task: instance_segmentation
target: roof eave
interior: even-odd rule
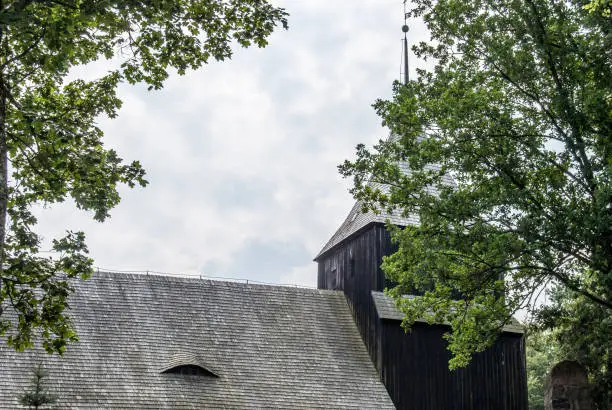
[[[358,229],[353,232],[346,237],[336,243],[328,248],[326,248],[327,244],[323,247],[321,251],[317,254],[313,260],[314,262],[318,262],[324,256],[335,250],[342,245],[347,241],[350,240],[364,232],[368,228],[374,225],[386,226],[386,223],[378,221],[370,221],[365,225]],[[402,225],[398,225],[399,227],[403,227]]]

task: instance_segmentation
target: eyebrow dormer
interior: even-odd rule
[[[193,354],[186,353],[182,354],[176,354],[170,358],[160,372],[162,374],[169,374],[190,375],[211,377],[218,378],[220,377],[218,373],[214,371],[208,366],[207,367],[200,358]]]

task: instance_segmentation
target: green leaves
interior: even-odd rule
[[[612,379],[610,375],[612,371],[612,357],[610,340],[612,340],[612,316],[607,308],[591,302],[581,295],[559,286],[552,288],[550,293],[551,299],[550,303],[539,310],[536,317],[537,330],[550,334],[556,348],[556,357],[575,360],[584,365],[589,370],[589,378],[593,388],[592,393],[599,409],[607,409],[612,408]],[[593,280],[591,275],[585,275],[584,281]]]
[[[554,2],[535,0],[481,1],[415,0],[410,15],[424,19],[432,35],[432,42],[413,46],[416,55],[434,63],[432,71],[421,70],[408,85],[394,84],[394,99],[376,102],[374,106],[393,137],[369,150],[359,145],[356,160],[343,163],[340,172],[355,179],[354,194],[369,210],[382,208],[419,215],[420,225],[401,229],[390,227],[399,250],[384,260],[383,270],[398,287],[389,290],[404,313],[406,328],[419,318],[451,324],[452,330],[447,336],[452,353],[451,368],[467,365],[472,353],[486,349],[518,310],[537,311],[541,303],[541,291],[555,283],[585,304],[612,313],[612,82],[612,47],[609,18],[584,10],[582,1]],[[548,316],[550,322],[561,326],[564,313]]]
[[[43,367],[42,362],[32,369],[33,376],[31,383],[28,389],[19,395],[19,403],[26,407],[36,409],[43,408],[49,405],[53,405],[57,403],[58,399],[57,395],[51,393],[47,387],[49,372]]]
[[[600,13],[604,17],[610,17],[612,12],[612,0],[593,0],[583,6],[584,9],[592,13]]]
[[[120,200],[118,189],[119,184],[146,186],[145,171],[138,161],[126,162],[113,150],[104,147],[103,132],[97,125],[99,116],[115,117],[122,103],[115,91],[121,82],[144,83],[151,89],[159,89],[174,69],[181,75],[190,69],[197,69],[212,59],[221,61],[231,57],[233,46],[265,46],[269,36],[278,25],[287,29],[287,13],[263,0],[152,0],[85,0],[47,1],[22,0],[5,3],[0,9],[0,318],[0,336],[17,349],[31,348],[40,333],[43,346],[50,352],[63,353],[67,343],[77,340],[66,310],[72,279],[88,277],[92,272],[92,264],[82,233],[70,232],[64,237],[53,241],[54,258],[40,257],[40,239],[35,231],[36,219],[29,210],[36,204],[48,205],[72,198],[78,208],[91,212],[94,219],[104,221]],[[66,77],[73,67],[100,59],[119,59],[119,68],[93,81],[75,80],[66,83]]]
[[[526,346],[527,384],[528,388],[529,410],[544,410],[545,384],[545,380],[552,367],[561,360],[560,356],[559,347],[552,333],[547,331],[539,331],[531,329],[527,334]]]

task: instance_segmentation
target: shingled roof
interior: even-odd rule
[[[388,222],[394,225],[403,227],[411,225],[417,225],[419,221],[418,215],[411,213],[407,215],[402,215],[400,211],[390,212],[381,209],[377,214],[371,211],[366,212],[362,212],[362,202],[357,200],[344,222],[340,226],[316,256],[315,261],[346,239],[355,234],[367,226],[374,223],[385,224]],[[409,175],[411,171],[407,163],[401,162],[398,166],[402,173]],[[445,174],[443,182],[451,187],[457,185],[451,176]],[[382,184],[376,184],[376,187],[383,191],[388,190],[388,187]],[[428,165],[427,168],[432,169],[440,169],[435,165]],[[431,187],[430,191],[436,193],[437,189]]]
[[[402,321],[405,316],[396,306],[394,299],[390,296],[382,292],[376,291],[371,291],[371,293],[379,319],[388,320]],[[524,329],[518,320],[512,317],[509,323],[503,326],[502,332],[524,334]],[[427,323],[426,319],[417,319],[416,322]],[[414,295],[406,295],[403,297],[411,299],[415,297]]]
[[[19,408],[17,396],[28,387],[31,369],[41,361],[48,371],[51,390],[59,396],[58,406],[63,409],[106,408],[394,408],[392,403],[371,361],[354,322],[344,295],[334,291],[247,284],[160,276],[111,273],[96,273],[90,280],[78,282],[70,302],[71,312],[81,342],[70,346],[64,357],[50,356],[39,350],[17,353],[0,342],[0,408]],[[180,365],[192,365],[207,370],[202,374],[179,374],[169,370]]]

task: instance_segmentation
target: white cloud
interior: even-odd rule
[[[281,284],[290,284],[299,286],[310,287],[317,287],[317,266],[313,263],[309,263],[302,266],[294,267],[286,274],[281,275],[279,282]]]
[[[387,134],[370,106],[377,97],[390,97],[392,81],[399,75],[402,10],[397,0],[372,0],[356,2],[351,0],[277,1],[291,13],[290,31],[274,33],[268,49],[238,49],[231,61],[213,63],[199,71],[172,77],[161,92],[148,92],[142,87],[122,86],[119,92],[124,104],[116,120],[101,120],[108,146],[116,149],[125,160],[140,159],[147,170],[151,184],[145,189],[122,189],[123,200],[104,224],[94,223],[85,213],[76,211],[68,204],[41,213],[40,226],[47,239],[62,233],[63,229],[84,230],[97,266],[114,269],[211,274],[203,270],[214,269],[223,274],[263,281],[316,285],[316,266],[311,260],[347,214],[353,201],[347,191],[349,184],[338,175],[336,165],[353,156],[356,143],[371,143]],[[104,69],[99,66],[74,73],[102,73]]]

